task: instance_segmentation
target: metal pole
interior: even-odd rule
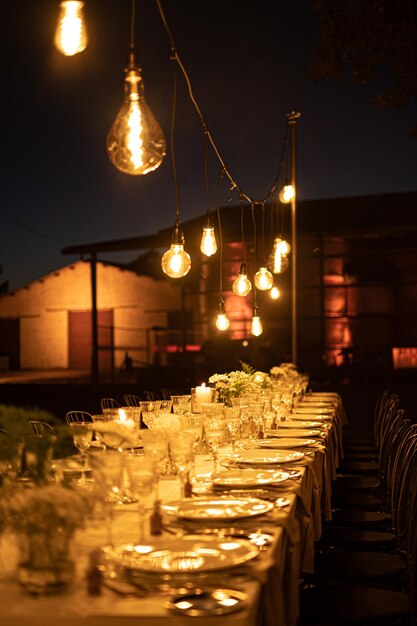
[[[298,319],[297,304],[297,257],[298,253],[297,246],[297,210],[296,197],[297,193],[296,178],[296,135],[297,121],[301,116],[300,112],[292,111],[287,114],[287,118],[291,133],[290,137],[291,143],[291,184],[293,188],[293,197],[291,201],[291,231],[292,263],[291,300],[291,348],[292,362],[297,366],[298,358],[298,328],[297,323]]]
[[[97,303],[97,267],[96,269],[97,260],[96,253],[92,253],[90,261],[91,273],[91,300],[92,304],[91,311],[92,346],[91,363],[91,383],[94,388],[98,386],[99,379],[98,362],[98,326]]]

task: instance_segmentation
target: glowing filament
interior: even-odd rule
[[[263,331],[262,323],[258,313],[258,308],[256,305],[253,310],[253,314],[251,322],[251,334],[256,337],[261,335]]]
[[[266,266],[262,266],[255,275],[254,280],[256,288],[262,291],[267,291],[272,287],[273,283],[273,277],[271,273]]]
[[[270,295],[271,299],[276,300],[278,300],[279,299],[281,294],[279,289],[275,286],[273,286],[270,291]]]
[[[295,190],[292,184],[288,183],[283,186],[283,187],[279,193],[279,198],[282,203],[287,204],[291,202],[291,201],[295,196]]]
[[[166,251],[162,257],[161,264],[164,273],[173,278],[179,278],[185,276],[189,271],[191,267],[191,259],[188,253],[184,249],[184,244],[173,243],[168,251]]]
[[[239,273],[238,277],[234,281],[232,287],[234,293],[239,296],[243,297],[247,295],[251,291],[252,285],[247,276],[246,264],[242,263],[240,267]]]
[[[214,229],[215,228],[211,226],[207,226],[203,228],[203,232],[200,247],[201,252],[206,256],[210,257],[216,253],[217,249],[217,244]]]
[[[84,3],[80,1],[72,0],[60,2],[60,13],[57,27],[55,35],[55,44],[58,50],[63,54],[67,56],[72,56],[84,50],[87,45],[87,35],[82,10]]]

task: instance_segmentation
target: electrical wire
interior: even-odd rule
[[[281,175],[281,160],[279,164],[278,171],[271,187],[267,193],[262,199],[258,200],[252,197],[247,193],[243,189],[238,183],[226,165],[208,127],[204,116],[198,104],[194,94],[189,76],[182,62],[177,50],[176,45],[169,26],[164,12],[160,0],[156,0],[157,5],[160,16],[168,37],[171,48],[172,54],[180,69],[186,82],[190,99],[198,115],[205,134],[211,145],[224,173],[230,181],[230,191],[236,190],[240,196],[248,201],[251,205],[260,204],[270,198],[273,193],[276,189]]]

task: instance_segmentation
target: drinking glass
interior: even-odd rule
[[[192,433],[182,432],[180,436],[170,437],[169,442],[171,457],[177,468],[181,484],[181,498],[186,498],[186,480],[191,468],[193,457],[194,436]]]
[[[265,431],[265,408],[266,403],[265,400],[255,400],[249,399],[249,407],[251,418],[252,424],[252,428],[254,436],[258,438],[262,438]]]
[[[142,413],[142,421],[148,428],[152,428],[155,420],[157,419],[160,408],[160,401],[156,400],[157,401],[140,401],[140,405]]]
[[[222,414],[206,415],[203,415],[203,422],[204,434],[211,450],[213,461],[213,474],[217,474],[219,469],[218,450],[225,437],[225,421]]]
[[[139,522],[139,543],[145,542],[145,528],[146,516],[152,509],[153,499],[156,483],[156,478],[154,468],[154,464],[147,458],[143,455],[132,454],[126,458],[126,466],[130,491],[138,504]]]
[[[275,424],[280,420],[281,398],[281,392],[277,392],[273,391],[271,394],[271,399],[270,399],[272,410],[273,410],[275,415],[275,419],[274,420]]]
[[[68,424],[71,429],[71,433],[73,440],[75,446],[80,453],[81,463],[81,476],[78,482],[81,486],[87,484],[87,479],[85,471],[86,467],[87,452],[91,444],[93,432],[91,422],[73,422]]]
[[[159,489],[160,467],[163,461],[167,462],[169,458],[168,437],[167,433],[163,430],[160,429],[152,431],[151,429],[145,430],[141,433],[144,453],[145,457],[153,463],[156,481],[155,484],[155,499],[159,500]]]
[[[223,411],[224,413],[226,426],[230,439],[232,446],[232,451],[234,454],[236,442],[241,436],[241,409],[238,407],[224,407]]]
[[[183,415],[190,412],[191,406],[191,395],[173,395],[171,397],[173,412],[179,415]]]
[[[292,405],[293,399],[293,395],[292,390],[286,390],[282,392],[281,397],[282,404],[284,405],[284,412],[282,416],[281,417],[281,421],[285,421],[287,414],[291,412]]]
[[[113,544],[112,528],[114,513],[114,505],[119,502],[121,492],[123,491],[123,476],[124,460],[123,455],[120,451],[112,450],[90,455],[90,463],[93,470],[93,475],[96,488],[96,492],[104,505],[106,521],[107,539],[107,544],[112,547]]]

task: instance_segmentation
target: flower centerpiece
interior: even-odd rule
[[[3,510],[6,514],[7,528],[17,537],[20,556],[18,567],[18,581],[31,593],[50,593],[58,590],[69,583],[73,576],[74,565],[70,557],[70,547],[75,531],[82,526],[90,508],[86,496],[57,483],[50,483],[28,489],[23,487],[11,490],[5,489],[2,495],[3,503]]]
[[[210,386],[215,388],[217,392],[219,401],[225,403],[228,407],[232,404],[230,399],[246,396],[262,394],[264,390],[269,388],[271,384],[268,374],[256,371],[249,365],[242,362],[242,370],[233,371],[228,373],[219,374],[215,374],[210,377],[208,382]]]

